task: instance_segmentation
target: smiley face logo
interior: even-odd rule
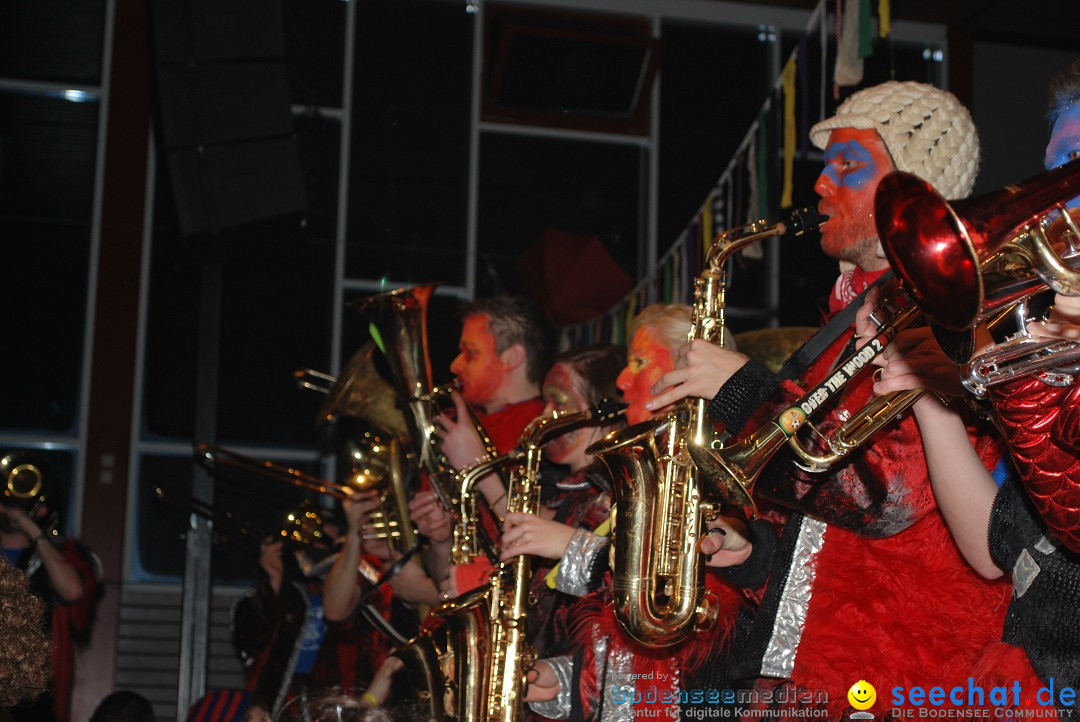
[[[782,413],[779,419],[779,424],[784,433],[790,436],[796,433],[796,432],[806,420],[806,416],[802,409],[795,407],[791,407]]]
[[[876,691],[874,687],[864,680],[858,680],[849,690],[847,696],[848,700],[852,707],[858,710],[868,710],[876,701]]]

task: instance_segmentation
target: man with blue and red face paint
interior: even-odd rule
[[[1008,584],[980,579],[958,553],[934,501],[917,424],[910,416],[886,428],[823,475],[812,475],[797,469],[786,449],[768,463],[753,492],[760,499],[790,510],[777,552],[767,559],[753,553],[747,563],[770,565],[771,577],[746,647],[748,676],[756,676],[758,689],[827,692],[827,712],[834,718],[848,710],[846,692],[860,678],[883,688],[963,684],[972,675],[983,648],[999,638]],[[921,83],[889,82],[852,94],[832,117],[813,126],[810,139],[824,151],[825,167],[815,185],[821,212],[829,217],[822,229],[822,249],[843,267],[829,300],[830,313],[838,313],[888,269],[873,222],[873,196],[880,178],[897,169],[918,174],[950,199],[970,194],[979,161],[978,138],[968,113],[951,94]],[[796,382],[782,381],[763,366],[734,352],[695,340],[679,350],[677,367],[655,386],[657,407],[690,395],[710,399],[709,410],[736,438],[771,422],[805,393],[833,373],[833,366],[861,343],[852,329],[840,335]],[[864,407],[873,394],[869,372],[849,382],[817,426],[824,438]],[[1003,453],[1001,442],[971,419],[970,439],[988,468],[993,468]],[[882,712],[891,704],[891,695],[880,694],[876,706]]]

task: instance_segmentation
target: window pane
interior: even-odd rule
[[[347,4],[338,0],[286,0],[284,4],[286,56],[288,66],[290,92],[293,104],[338,108],[342,105],[341,99],[344,40]]]
[[[640,149],[636,146],[493,134],[482,136],[480,180],[478,296],[520,292],[519,256],[549,229],[571,233],[598,236],[608,252],[631,277],[636,276],[640,223]],[[532,267],[521,272],[534,273]]]
[[[34,0],[0,3],[0,77],[97,85],[100,81],[104,22],[105,0]]]
[[[346,277],[443,280],[460,285],[464,279],[468,159],[469,97],[473,15],[468,14],[463,3],[402,1],[366,4],[358,16],[357,25],[349,222]]]
[[[757,29],[702,25],[670,21],[663,24],[664,48],[661,71],[660,169],[658,223],[658,248],[661,253],[673,243],[699,209],[706,196],[725,168],[760,110],[774,79],[767,77],[769,44],[759,41]]]
[[[76,103],[41,95],[0,92],[0,237],[4,238],[0,259],[7,270],[4,289],[9,300],[0,316],[13,351],[2,355],[0,373],[11,382],[5,384],[5,403],[0,405],[0,427],[75,433],[86,300],[98,103]]]

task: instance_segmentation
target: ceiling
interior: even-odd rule
[[[943,24],[953,31],[971,34],[973,40],[1040,46],[1080,52],[1080,3],[1075,0],[891,0],[891,11],[894,19]],[[818,4],[818,0],[754,0],[754,4],[811,10]],[[827,0],[827,6],[831,11],[835,6],[834,0]]]

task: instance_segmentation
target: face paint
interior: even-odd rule
[[[1047,170],[1059,167],[1080,156],[1080,101],[1073,103],[1064,110],[1055,121],[1050,139],[1047,145],[1044,161],[1044,165]],[[1067,207],[1074,209],[1080,208],[1080,197],[1076,197],[1067,202]]]
[[[451,364],[450,371],[461,381],[463,399],[471,406],[483,406],[491,402],[499,388],[503,375],[503,369],[500,357],[496,350],[495,339],[487,329],[487,314],[476,314],[467,317],[464,322],[459,343],[460,352]]]
[[[653,398],[650,389],[663,375],[674,368],[674,362],[670,349],[659,341],[650,327],[642,326],[634,334],[628,350],[628,365],[619,375],[616,385],[623,393],[623,401],[628,404],[626,419],[628,424],[633,424],[650,419],[654,413],[645,408],[644,404]]]
[[[553,411],[566,414],[585,410],[589,405],[581,389],[583,381],[573,368],[560,362],[554,365],[546,376],[542,388],[542,393],[546,403],[544,414],[550,416]],[[595,440],[600,437],[599,427],[583,427],[554,438],[544,448],[545,456],[555,462],[569,465],[572,471],[576,471],[592,463],[593,458],[585,453],[585,449]]]
[[[873,219],[873,199],[879,180],[896,168],[886,147],[875,129],[838,128],[832,131],[825,152],[825,166],[815,185],[815,190],[822,199],[818,204],[819,212],[830,216],[822,228],[822,249],[830,257],[855,263],[865,270],[877,270],[888,265],[884,259],[877,256],[878,241]]]

